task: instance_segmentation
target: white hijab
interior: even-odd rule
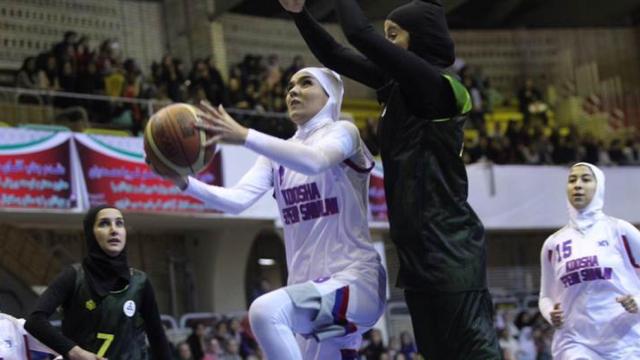
[[[579,210],[574,208],[567,198],[570,220],[570,225],[583,233],[599,220],[605,217],[603,210],[605,189],[605,175],[599,168],[592,164],[584,162],[580,162],[572,166],[572,168],[576,166],[586,166],[591,169],[596,181],[596,190],[590,203],[583,209]]]
[[[328,97],[327,102],[323,108],[309,120],[299,128],[313,128],[316,123],[325,122],[322,120],[328,120],[335,121],[339,120],[344,90],[343,82],[339,74],[327,68],[311,67],[307,67],[298,71],[296,75],[303,72],[308,74],[318,81]]]

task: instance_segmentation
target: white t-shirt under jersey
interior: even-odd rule
[[[637,272],[640,266],[640,232],[628,222],[605,215],[602,211],[604,192],[604,175],[594,166],[599,185],[593,201],[585,211],[579,212],[570,207],[571,223],[553,234],[545,241],[541,253],[541,285],[539,306],[543,316],[551,323],[550,313],[556,303],[560,303],[565,322],[554,334],[552,349],[554,359],[560,360],[580,355],[592,360],[603,359],[623,359],[640,358],[640,313],[633,314],[626,311],[615,298],[626,295],[633,295],[638,303],[640,292],[640,280]]]
[[[346,281],[358,281],[360,286],[366,288],[371,296],[379,297],[385,291],[384,272],[379,256],[371,244],[367,218],[369,171],[373,165],[372,160],[360,138],[357,128],[351,123],[344,121],[333,121],[327,117],[316,117],[300,127],[294,137],[285,141],[251,130],[244,145],[262,155],[244,177],[232,189],[207,185],[190,177],[186,193],[203,200],[207,206],[228,212],[237,213],[247,208],[266,192],[273,189],[284,228],[287,263],[289,273],[288,284],[294,284],[338,274],[337,278]]]

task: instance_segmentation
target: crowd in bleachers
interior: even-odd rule
[[[264,359],[263,355],[250,328],[246,315],[239,317],[233,317],[195,321],[191,323],[191,331],[181,337],[171,336],[175,360],[253,360]],[[537,310],[496,306],[495,325],[505,360],[550,360],[553,329]],[[391,336],[385,340],[381,330],[375,328],[364,334],[358,360],[405,360],[420,359],[411,331],[403,331],[397,336]]]
[[[177,360],[253,360],[264,359],[263,355],[250,328],[247,317],[232,317],[215,320],[211,319],[193,322],[189,336],[175,340],[175,336],[170,336],[172,330],[168,330],[169,338],[173,340],[172,344],[174,356]],[[388,342],[384,341],[380,330],[374,329],[364,334],[364,339],[359,354],[359,360],[404,360],[417,359],[417,350],[411,333],[407,331],[401,333],[399,337],[390,337]]]
[[[563,129],[556,127],[526,125],[522,122],[510,121],[504,133],[498,132],[492,135],[481,132],[475,137],[468,139],[465,143],[464,159],[466,163],[472,163],[486,161],[497,164],[555,165],[566,165],[581,161],[585,161],[602,166],[625,165],[640,165],[640,138],[631,135],[626,140],[614,139],[608,142],[598,138],[589,133],[581,133],[574,127]]]
[[[553,328],[546,321],[538,311],[509,309],[498,309],[496,312],[496,327],[499,339],[499,343],[502,350],[505,360],[551,360],[551,343],[553,335]]]
[[[233,114],[245,125],[285,138],[293,134],[294,126],[283,118],[265,113],[282,113],[286,111],[284,100],[286,83],[291,75],[306,65],[299,55],[286,67],[282,66],[277,55],[263,56],[249,53],[240,63],[231,66],[226,83],[215,65],[214,58],[196,59],[189,69],[180,59],[166,54],[160,62],[153,62],[149,74],[144,74],[134,59],[124,59],[118,42],[106,39],[96,50],[89,47],[89,39],[70,30],[50,51],[26,59],[16,77],[16,87],[130,98],[152,99],[161,104],[173,102],[197,103],[202,99],[234,109],[257,111],[252,114],[241,113]],[[640,165],[640,137],[632,135],[606,140],[575,128],[562,128],[550,123],[546,114],[549,109],[541,92],[529,78],[512,98],[506,97],[493,88],[480,69],[463,66],[457,71],[460,78],[470,91],[473,106],[469,116],[468,128],[474,136],[469,136],[465,143],[464,159],[466,163],[487,162],[498,164],[520,164],[535,165],[568,164],[578,161],[586,161],[601,165]],[[46,100],[59,107],[81,106],[87,110],[91,122],[108,123],[129,129],[136,133],[141,129],[147,116],[147,110],[138,104],[58,97]],[[486,116],[509,101],[516,103],[523,119],[509,122],[506,130],[488,131],[485,121]],[[374,148],[373,131],[363,131],[367,144]],[[369,130],[375,129],[374,123]]]
[[[20,88],[142,99],[152,99],[160,104],[175,102],[198,103],[202,100],[207,100],[213,104],[222,104],[228,107],[239,109],[281,113],[286,110],[284,99],[285,79],[304,66],[301,56],[296,57],[291,65],[286,68],[281,67],[277,56],[247,55],[242,62],[231,67],[227,83],[215,65],[213,57],[195,60],[189,69],[182,60],[166,54],[160,62],[153,62],[149,72],[145,74],[136,61],[130,58],[124,59],[118,41],[106,40],[95,50],[90,47],[88,38],[70,31],[64,34],[64,39],[55,45],[47,52],[25,59],[16,76],[15,85]],[[109,123],[130,129],[137,133],[144,124],[147,113],[141,105],[64,97],[44,98],[44,102],[63,108],[80,105],[87,110],[91,122]],[[276,133],[291,133],[291,128],[285,125],[277,125],[284,129],[275,129]]]

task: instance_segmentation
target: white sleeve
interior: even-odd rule
[[[549,253],[549,250],[546,245],[549,240],[549,238],[545,243],[542,248],[540,257],[541,271],[539,302],[539,309],[543,317],[551,324],[550,312],[554,309],[554,302],[553,298],[555,297],[553,293],[554,278],[553,269],[553,252]]]
[[[246,147],[277,162],[290,169],[306,175],[312,175],[320,173],[354,155],[359,145],[359,133],[355,125],[345,121],[338,121],[321,141],[311,146],[287,141],[250,129],[245,143]]]
[[[228,188],[210,185],[204,183],[190,176],[188,185],[184,192],[186,194],[197,198],[204,202],[207,207],[211,207],[226,212],[236,214],[241,212],[249,207],[253,204],[267,191],[273,187],[273,175],[270,161],[261,155],[256,161],[252,168],[245,174],[235,186]]]

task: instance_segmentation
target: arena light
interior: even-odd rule
[[[259,258],[258,260],[258,264],[262,266],[272,266],[276,264],[276,262],[274,259],[268,258]]]

